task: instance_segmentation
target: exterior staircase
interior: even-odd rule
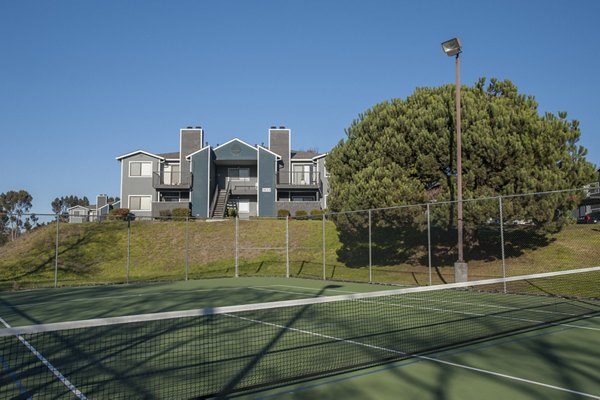
[[[225,216],[227,201],[227,190],[225,189],[220,189],[218,195],[212,216],[210,217],[215,218],[224,218]]]

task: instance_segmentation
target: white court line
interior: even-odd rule
[[[28,348],[59,380],[62,383],[78,398],[82,400],[87,400],[87,397],[78,389],[56,368],[38,351],[25,339],[20,335],[16,335],[20,342]],[[0,322],[7,328],[12,328],[4,319],[0,318]]]
[[[413,305],[393,303],[383,302],[373,300],[361,299],[357,300],[358,301],[368,303],[384,305],[389,306],[411,308],[444,313],[460,314],[465,315],[510,320],[544,324],[553,326],[557,326],[596,331],[600,331],[600,328],[590,327],[582,325],[578,325],[558,323],[537,320],[531,319],[478,313],[429,307],[422,307]],[[251,287],[254,289],[292,294],[304,294],[298,292],[284,291],[255,287]],[[577,315],[547,311],[545,313],[555,314],[559,315],[576,316],[583,318],[587,315]],[[487,307],[488,305],[484,304],[469,304],[471,305],[476,305],[480,307]],[[522,309],[507,307],[509,309],[519,311]],[[457,304],[461,304],[470,305],[467,303],[454,302]],[[281,285],[275,285],[278,286],[284,286],[291,287],[293,286]],[[324,295],[320,295],[317,297],[328,297]],[[529,311],[537,311],[535,310],[526,310]],[[315,291],[319,289],[311,289]]]
[[[234,318],[236,318],[250,322],[266,325],[295,332],[302,333],[327,339],[383,351],[396,354],[452,366],[477,372],[535,385],[565,392],[571,393],[586,397],[600,400],[600,396],[598,396],[561,387],[547,384],[540,382],[517,377],[492,371],[455,363],[417,354],[412,355],[405,352],[400,351],[379,346],[372,345],[352,340],[340,338],[333,336],[277,324],[243,317],[231,314],[222,314]]]

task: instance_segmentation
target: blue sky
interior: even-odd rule
[[[359,114],[379,102],[409,96],[416,87],[441,85],[454,82],[454,61],[443,54],[439,43],[456,35],[462,39],[461,76],[463,84],[473,85],[480,76],[512,80],[522,93],[535,95],[541,112],[567,111],[569,118],[580,120],[582,132],[581,144],[589,149],[588,160],[600,167],[600,113],[597,96],[600,91],[600,52],[599,1],[378,1],[107,1],[57,1],[1,0],[0,5],[0,136],[2,146],[0,192],[23,189],[33,194],[34,212],[49,212],[52,198],[71,194],[93,198],[99,193],[119,195],[119,164],[114,157],[139,149],[155,152],[178,151],[179,128],[202,125],[211,146],[238,137],[252,144],[267,142],[267,129],[273,125],[291,127],[294,149],[318,148],[323,153],[345,138],[344,131]]]

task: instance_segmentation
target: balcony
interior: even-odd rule
[[[153,172],[153,187],[156,189],[191,189],[191,176],[182,176],[180,172],[165,172],[161,173]]]
[[[586,190],[586,194],[589,199],[589,197],[600,198],[600,181],[585,186]]]
[[[257,178],[253,177],[241,178],[234,178],[228,177],[227,179],[231,195],[257,195]]]
[[[277,176],[277,184],[278,188],[306,188],[315,189],[319,188],[319,184],[320,180],[318,172],[314,171],[293,171],[279,170]]]

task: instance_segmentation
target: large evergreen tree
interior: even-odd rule
[[[84,206],[90,206],[89,199],[85,196],[81,198],[75,195],[70,195],[66,196],[59,197],[55,198],[51,203],[51,206],[54,213],[66,213],[69,208],[79,205]]]
[[[38,219],[35,214],[30,213],[32,205],[32,196],[25,190],[11,191],[0,194],[0,226],[1,230],[0,235],[4,237],[0,240],[0,244],[9,239],[14,240],[25,231],[28,231],[37,226]]]
[[[360,115],[346,131],[347,139],[339,143],[330,153],[327,159],[331,188],[328,204],[333,211],[355,210],[386,207],[434,201],[455,200],[456,187],[455,106],[454,84],[433,88],[420,88],[404,100],[396,99],[378,104]],[[577,145],[580,134],[579,124],[576,120],[569,121],[565,112],[540,114],[534,96],[519,94],[514,83],[492,79],[488,85],[483,77],[472,87],[461,87],[462,113],[463,191],[465,199],[511,194],[528,193],[581,187],[593,181],[595,176],[594,166],[585,159],[586,149]],[[549,196],[542,201],[525,202],[519,207],[507,208],[507,219],[517,216],[541,224],[553,219],[556,228],[560,227],[578,199],[571,195]],[[474,225],[482,222],[472,213],[468,217]]]

